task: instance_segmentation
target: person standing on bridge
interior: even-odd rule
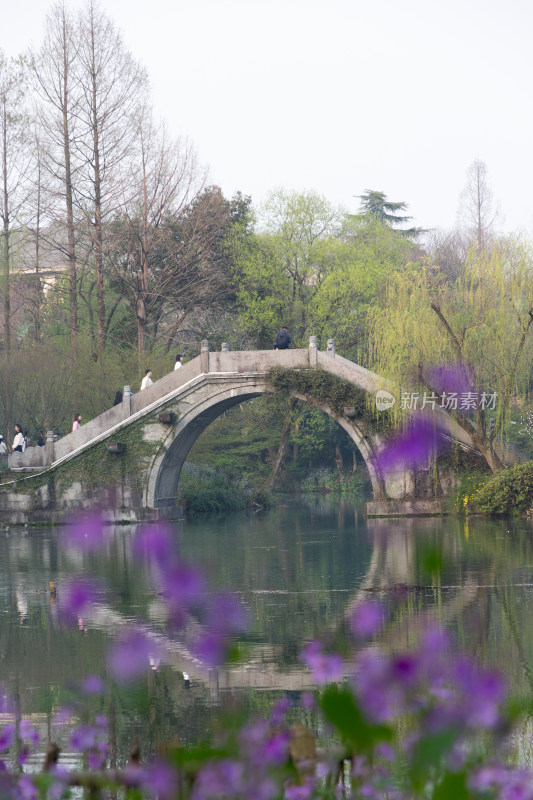
[[[81,423],[82,415],[78,413],[74,417],[72,427],[72,432],[76,431],[77,430],[81,427]]]
[[[15,431],[15,435],[12,446],[12,452],[24,452],[25,446],[25,441],[21,426],[18,422],[14,427]]]
[[[183,366],[182,360],[183,362],[183,355],[181,354],[177,354],[174,369],[175,371]]]
[[[152,370],[148,369],[145,372],[145,376],[142,381],[140,389],[143,390],[147,388],[153,384],[152,377]]]
[[[273,349],[278,350],[289,349],[293,344],[291,336],[286,326],[282,326],[281,330],[277,332],[274,342]]]

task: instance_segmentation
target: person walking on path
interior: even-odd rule
[[[182,360],[183,362],[183,355],[181,354],[177,354],[174,369],[175,371],[183,366]]]
[[[12,446],[12,452],[24,452],[25,446],[25,442],[22,430],[22,426],[18,423],[14,425],[15,431],[15,435]]]
[[[288,349],[293,345],[292,338],[286,326],[282,326],[281,330],[277,332],[274,342],[273,349],[281,350]]]
[[[81,427],[81,423],[82,415],[78,413],[74,417],[73,423],[72,426],[72,432],[76,431],[77,430]]]
[[[140,389],[143,390],[147,388],[153,384],[152,377],[152,372],[149,368],[145,371],[145,375],[142,380]]]

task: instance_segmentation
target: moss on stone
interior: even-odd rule
[[[294,393],[307,396],[321,405],[329,407],[335,415],[339,416],[343,415],[346,408],[353,408],[355,417],[372,423],[376,430],[384,430],[390,427],[392,420],[392,415],[390,411],[377,412],[372,396],[349,381],[338,377],[320,368],[298,369],[287,369],[279,367],[274,367],[267,372],[266,377],[269,383],[278,391],[288,394]]]

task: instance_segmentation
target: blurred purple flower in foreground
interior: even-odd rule
[[[209,597],[208,602],[206,625],[209,628],[221,634],[233,634],[242,632],[248,629],[250,621],[248,612],[241,601],[239,597],[228,592],[220,592]]]
[[[141,781],[144,788],[148,790],[150,796],[158,798],[158,800],[171,800],[176,797],[178,786],[178,777],[175,769],[169,763],[162,761],[157,761],[143,768]]]
[[[114,678],[120,682],[127,683],[136,679],[150,667],[150,657],[156,657],[158,653],[158,647],[143,632],[133,628],[128,630],[121,638],[112,644],[108,654],[108,666]]]
[[[337,654],[327,654],[322,651],[321,646],[319,642],[313,641],[307,645],[301,653],[300,658],[308,667],[312,671],[313,680],[318,684],[328,683],[327,682],[340,680],[343,676],[343,662],[341,656]]]
[[[64,533],[64,538],[67,546],[73,549],[86,552],[94,550],[100,549],[104,541],[104,525],[101,515],[97,513],[78,518],[65,528]]]
[[[384,615],[382,605],[372,599],[356,607],[352,615],[350,621],[350,629],[354,635],[360,638],[369,638],[377,634],[383,625]]]
[[[178,612],[183,610],[183,608],[191,605],[201,600],[201,596],[206,592],[206,584],[204,576],[200,569],[187,565],[174,563],[164,570],[163,575],[163,595],[167,601],[172,612]]]
[[[434,419],[420,417],[411,421],[408,430],[392,438],[378,454],[376,460],[376,464],[381,471],[387,473],[397,468],[425,466],[436,454],[449,446],[448,441],[441,436],[441,432]]]
[[[0,753],[6,750],[12,746],[14,739],[15,729],[13,725],[5,725],[0,732]]]
[[[4,684],[0,683],[0,714],[13,713],[14,711],[14,706],[13,702],[6,689]]]
[[[167,564],[171,561],[173,554],[173,540],[171,527],[161,524],[143,527],[135,536],[132,541],[132,552],[135,558],[141,561],[154,561],[161,566]]]
[[[466,365],[459,363],[449,363],[451,364],[430,367],[426,373],[427,380],[431,389],[441,394],[446,394],[455,393],[459,396],[464,393],[473,391],[474,382],[472,378],[471,371]]]
[[[30,775],[24,775],[19,779],[17,787],[18,793],[16,796],[19,800],[38,800],[39,793]]]
[[[19,730],[19,735],[22,740],[26,740],[30,742],[34,745],[37,745],[39,741],[39,735],[37,731],[33,726],[29,719],[22,719],[20,723]]]
[[[99,587],[94,581],[81,577],[75,577],[66,582],[61,588],[59,600],[59,608],[62,616],[68,618],[73,618],[88,611],[93,606],[97,599]]]
[[[105,685],[99,676],[95,675],[88,675],[85,680],[82,687],[82,692],[86,695],[102,695],[105,690]]]

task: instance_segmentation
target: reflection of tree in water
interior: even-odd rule
[[[277,509],[261,518],[242,516],[190,527],[181,540],[184,559],[206,563],[217,586],[238,589],[251,609],[254,627],[242,643],[246,659],[244,666],[208,677],[193,673],[190,689],[184,683],[179,660],[163,662],[160,671],[147,670],[146,678],[132,689],[110,688],[107,700],[111,714],[113,752],[126,756],[136,734],[145,753],[177,735],[186,742],[203,736],[214,713],[213,700],[223,702],[246,685],[290,690],[309,679],[297,658],[303,641],[329,634],[334,641],[345,632],[345,621],[357,603],[373,595],[382,599],[388,612],[383,642],[399,649],[409,648],[428,621],[439,621],[455,633],[460,646],[503,668],[517,688],[530,688],[533,651],[529,622],[533,597],[533,557],[531,526],[478,520],[373,520],[365,524],[349,503],[328,499],[309,503],[305,510]],[[0,539],[0,570],[3,612],[0,616],[0,644],[4,679],[10,691],[19,693],[21,714],[41,714],[50,729],[53,712],[69,695],[67,688],[91,673],[100,674],[112,628],[128,618],[140,619],[147,629],[175,644],[174,634],[168,632],[154,596],[149,571],[132,562],[129,551],[130,529],[111,530],[105,551],[73,557],[63,552],[53,531]],[[100,627],[86,619],[87,634],[58,626],[55,601],[48,589],[50,580],[55,581],[59,598],[62,582],[74,571],[97,575],[113,588],[102,603],[111,622]],[[26,599],[26,624],[20,625],[21,604]],[[430,573],[430,564],[441,563],[440,573]]]
[[[483,639],[489,623],[490,609],[488,594],[479,583],[480,565],[466,564],[457,578],[457,539],[450,527],[430,519],[375,520],[368,521],[368,532],[373,542],[372,555],[364,580],[346,608],[345,617],[349,619],[357,607],[373,596],[378,597],[386,611],[384,638],[392,648],[408,648],[428,626],[437,624],[447,627],[459,625],[471,644]],[[491,574],[493,567],[488,563],[481,568],[486,581],[492,582]]]
[[[458,647],[499,668],[509,679],[514,691],[533,691],[533,640],[530,623],[533,582],[533,544],[531,524],[522,521],[450,520],[368,520],[368,530],[373,542],[372,553],[365,579],[346,607],[345,618],[349,619],[355,608],[370,597],[379,598],[386,610],[386,620],[382,637],[383,643],[395,649],[409,649],[427,625],[438,624],[451,631]],[[525,569],[529,586],[521,585]],[[429,565],[440,567],[432,573]]]

